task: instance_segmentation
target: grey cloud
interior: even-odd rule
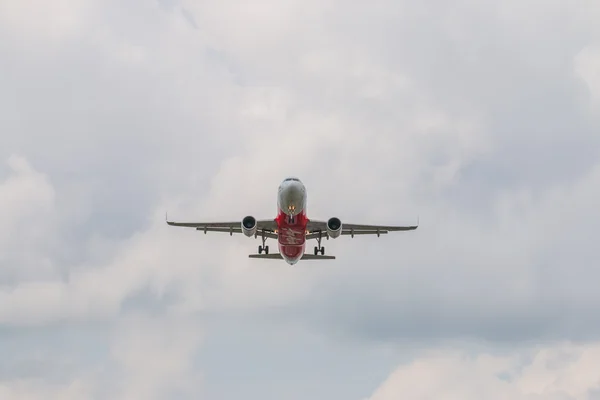
[[[500,399],[506,398],[527,400],[542,399],[571,400],[590,399],[598,385],[597,373],[589,373],[588,368],[596,362],[598,354],[597,344],[581,346],[558,344],[557,345],[540,347],[526,351],[531,358],[523,362],[512,351],[510,355],[499,356],[486,353],[472,356],[458,350],[451,350],[444,348],[438,351],[431,351],[411,363],[404,364],[397,368],[369,399],[376,400],[392,399],[402,396],[438,397],[440,394],[468,399],[477,399],[481,398]],[[553,361],[566,355],[570,358],[556,365],[552,365]],[[507,380],[498,375],[509,375]]]
[[[367,55],[386,57],[388,68],[394,68],[407,74],[418,88],[420,96],[450,113],[469,113],[483,120],[479,134],[489,139],[490,150],[464,159],[465,179],[450,188],[452,195],[460,191],[482,197],[481,203],[489,204],[495,190],[519,186],[533,187],[539,190],[558,182],[568,182],[584,174],[598,158],[599,142],[596,123],[586,111],[587,89],[582,79],[574,74],[574,61],[579,52],[596,37],[589,31],[591,26],[578,23],[577,7],[565,12],[563,8],[549,5],[533,24],[523,24],[522,15],[538,14],[539,9],[526,7],[506,16],[494,12],[482,3],[460,2],[469,9],[432,1],[415,6],[406,6],[396,13],[397,23],[386,25],[385,37],[397,39],[385,41],[383,32],[374,37],[362,31],[354,36],[359,44],[364,41],[365,47],[375,39],[381,44]],[[461,206],[468,196],[459,196],[455,204]],[[562,29],[549,29],[557,23]]]
[[[526,191],[525,202],[514,194],[513,203],[501,209],[496,202],[495,213],[480,221],[465,212],[452,217],[438,212],[438,219],[426,219],[415,234],[396,238],[386,237],[376,244],[354,247],[339,255],[345,275],[323,283],[313,293],[307,305],[299,304],[301,318],[317,320],[319,325],[350,335],[358,334],[366,339],[389,341],[458,338],[478,338],[490,341],[526,342],[532,340],[595,340],[600,333],[600,326],[592,316],[598,312],[600,301],[593,284],[596,274],[594,232],[599,221],[593,210],[598,200],[598,167],[595,172],[570,187],[559,186],[555,192],[547,192],[541,197],[529,196],[531,191]]]
[[[250,102],[267,102],[271,94],[273,104],[299,108],[287,118],[299,122],[301,113],[307,114],[302,126],[323,134],[308,147],[333,166],[328,178],[339,182],[331,198],[353,197],[351,203],[327,202],[318,191],[330,191],[332,187],[318,178],[326,167],[318,167],[306,174],[311,182],[311,203],[325,217],[327,213],[345,214],[352,218],[370,218],[369,214],[358,214],[351,209],[364,206],[365,198],[353,195],[351,181],[358,179],[382,210],[397,210],[392,204],[397,201],[406,205],[406,217],[414,218],[417,208],[424,219],[423,230],[433,229],[434,214],[459,213],[445,233],[450,236],[470,215],[470,209],[488,205],[476,216],[489,223],[498,192],[523,185],[541,190],[555,183],[562,173],[565,179],[580,175],[595,158],[594,121],[585,121],[576,102],[566,101],[577,97],[577,81],[565,77],[571,60],[586,39],[577,29],[555,53],[541,49],[542,60],[552,67],[538,78],[541,63],[527,64],[534,59],[516,57],[535,43],[535,35],[522,42],[514,35],[491,37],[474,35],[482,24],[507,33],[511,26],[493,14],[476,9],[456,18],[450,25],[435,25],[436,16],[448,15],[448,9],[436,9],[432,3],[421,9],[402,8],[394,13],[402,23],[366,35],[366,27],[355,27],[358,39],[354,45],[369,62],[350,57],[353,47],[340,44],[349,32],[347,25],[332,25],[333,37],[341,46],[328,62],[329,70],[318,69],[310,75],[300,65],[283,73],[295,57],[290,52],[264,68],[275,71],[273,83],[281,83],[280,89],[268,88],[266,98],[249,96]],[[117,239],[143,228],[149,210],[159,196],[152,184],[152,173],[160,173],[162,187],[183,190],[186,181],[179,172],[190,166],[217,171],[208,158],[212,136],[181,134],[194,126],[191,116],[168,104],[168,100],[190,112],[193,108],[176,99],[176,90],[184,88],[167,79],[157,87],[152,78],[161,69],[154,67],[131,80],[128,72],[93,87],[69,85],[82,93],[76,98],[108,88],[119,95],[98,96],[111,102],[92,101],[84,111],[106,110],[98,116],[102,130],[94,149],[82,147],[84,158],[56,157],[55,165],[79,165],[91,195],[88,219],[80,220],[76,232],[88,231],[86,223],[94,221],[94,231]],[[398,77],[389,72],[395,69],[397,75],[408,77],[409,85],[391,84],[384,93],[407,107],[396,110],[377,98],[361,99],[360,90],[381,80],[384,86]],[[154,89],[161,97],[155,109],[168,123],[143,122],[141,110],[134,106],[146,91]],[[221,52],[252,70],[259,57],[235,47],[241,37],[235,36]],[[425,118],[440,112],[453,127],[444,122],[432,129],[417,129],[410,125],[412,112],[421,112]],[[578,166],[571,165],[572,156],[555,159],[544,155],[563,149],[567,139],[576,150],[586,148],[587,157],[577,157]],[[572,127],[570,131],[549,132],[550,139],[540,143],[530,131],[544,121],[543,127]],[[328,115],[341,121],[327,133],[313,123],[327,120],[314,105],[329,105]],[[338,76],[332,75],[342,61],[359,62],[364,68],[355,74],[347,68]],[[186,65],[187,81],[204,90],[208,82]],[[487,43],[495,49],[474,60],[463,49],[480,47]],[[158,61],[153,51],[165,50],[145,41],[142,60]],[[436,184],[436,178],[456,162],[456,177]],[[382,186],[379,168],[357,168],[361,163],[384,166],[388,173]],[[198,112],[209,105],[208,96],[197,97],[188,89],[183,98],[203,100]],[[48,156],[34,153],[44,170],[54,170]],[[106,70],[87,67],[86,82],[100,76]],[[257,133],[262,125],[250,117],[245,131]],[[460,120],[473,121],[474,126],[464,139]],[[140,37],[131,30],[123,30],[120,37],[132,42]],[[150,138],[166,133],[174,136],[167,141],[153,143]],[[233,183],[239,169],[233,168],[221,178]],[[425,306],[426,320],[434,324],[438,314]],[[248,192],[254,183],[247,181],[248,190],[232,185],[229,193]],[[324,84],[333,95],[321,96],[313,94]],[[180,115],[190,118],[184,125],[171,125]],[[322,27],[306,34],[311,38],[328,31]],[[176,64],[157,64],[175,75]],[[447,271],[455,270],[467,257],[443,268]],[[302,50],[305,42],[291,41],[291,49]],[[424,248],[439,246],[444,237],[437,237]],[[265,42],[265,48],[281,49],[280,42]],[[195,55],[189,65],[202,65],[203,59]],[[57,188],[66,171],[56,170]],[[61,76],[58,68],[45,71],[48,76]],[[256,150],[259,146],[244,144],[240,151]],[[167,179],[179,175],[177,186],[166,183]],[[525,111],[514,107],[529,97]],[[229,124],[227,133],[234,139],[233,128],[242,124]],[[489,234],[489,240],[505,240],[506,236]],[[373,20],[383,17],[384,10],[371,14]],[[469,247],[456,240],[452,244],[468,251]],[[63,82],[73,82],[73,74],[63,75]],[[472,136],[481,137],[482,144],[471,144]],[[541,110],[547,110],[548,121],[540,120]],[[234,85],[225,77],[221,83],[231,89]],[[133,63],[130,71],[140,72],[140,64]],[[284,129],[295,129],[301,135],[308,131],[279,125]],[[417,193],[423,202],[419,208],[414,199]],[[467,282],[469,274],[455,274]],[[261,92],[251,87],[242,93]],[[102,115],[125,118],[121,122]],[[208,113],[203,113],[200,120],[205,124]],[[463,18],[479,22],[462,24]],[[439,69],[439,60],[450,60]],[[550,102],[555,98],[565,99],[563,103]],[[190,56],[181,51],[176,59]],[[128,164],[135,153],[137,163]],[[319,18],[306,13],[306,20]],[[385,67],[374,68],[385,59]],[[401,153],[397,161],[388,157]],[[384,36],[402,39],[385,41]],[[88,55],[92,60],[100,60],[92,53]],[[178,157],[180,163],[174,163],[170,157]],[[265,121],[276,115],[266,113]],[[216,86],[207,94],[217,94]],[[193,163],[182,159],[207,161]],[[355,14],[340,14],[352,19]],[[429,237],[419,232],[422,241]],[[117,42],[109,42],[114,51]],[[320,51],[332,48],[322,45]],[[307,81],[305,88],[294,94]],[[479,229],[478,223],[468,228]],[[287,35],[295,35],[293,27]]]
[[[179,5],[179,0],[157,0],[157,3],[164,9],[168,11],[172,11],[175,7]]]
[[[108,34],[102,29],[102,19],[91,19],[80,36],[48,54],[24,51],[32,47],[5,40],[8,62],[3,65],[3,75],[6,81],[0,103],[5,108],[7,118],[3,120],[3,136],[0,156],[3,160],[15,153],[24,156],[33,166],[47,175],[57,192],[56,206],[62,221],[61,228],[75,250],[85,248],[84,239],[93,241],[100,237],[121,240],[148,225],[147,215],[160,196],[158,191],[173,192],[188,183],[189,175],[181,173],[182,168],[191,171],[199,179],[206,179],[218,169],[216,161],[228,143],[219,140],[225,130],[231,133],[226,112],[221,118],[212,106],[223,92],[208,71],[215,68],[205,63],[202,52],[187,55],[185,51],[171,57],[159,54],[173,44],[158,44],[155,38],[139,37],[139,32],[129,27],[131,19],[125,19],[115,6],[98,7],[98,18],[114,18]],[[68,256],[68,263],[82,262],[89,254],[82,251]],[[222,94],[220,103],[227,104],[227,96]],[[172,164],[172,157],[179,159],[183,164]],[[186,64],[176,65],[178,59],[186,59]]]
[[[140,396],[150,399],[164,398],[171,395],[190,396],[190,390],[197,393],[196,389],[201,381],[193,368],[192,360],[195,355],[195,350],[202,338],[202,333],[194,322],[165,314],[154,316],[135,313],[125,313],[109,323],[64,324],[34,329],[17,328],[10,331],[3,329],[0,333],[6,355],[0,365],[0,395],[9,398],[68,398],[70,392],[74,398],[112,398],[125,399]]]
[[[181,12],[184,17],[189,23],[193,28],[198,29],[199,27],[196,22],[193,16],[187,9],[183,8],[182,7]]]
[[[26,197],[49,241],[36,241],[25,217],[14,220],[31,252],[27,254],[14,243],[8,225],[0,227],[0,247],[13,252],[2,261],[1,283],[16,290],[3,290],[2,326],[60,324],[67,320],[111,322],[121,314],[142,311],[157,318],[136,331],[133,325],[119,326],[131,334],[120,345],[124,358],[98,365],[127,364],[115,374],[124,380],[130,373],[140,386],[119,387],[132,396],[150,390],[143,382],[161,371],[150,368],[135,375],[136,366],[149,362],[143,352],[164,340],[151,335],[174,314],[210,326],[228,318],[239,321],[236,334],[243,334],[244,327],[293,322],[309,332],[345,340],[364,350],[374,345],[442,341],[465,337],[514,344],[545,339],[595,339],[600,333],[592,317],[600,304],[594,285],[598,192],[598,109],[594,107],[590,74],[593,56],[577,57],[598,40],[593,6],[579,12],[583,2],[527,2],[508,1],[494,7],[476,2],[376,3],[273,2],[242,10],[235,1],[203,2],[156,2],[89,2],[70,9],[76,23],[48,16],[32,29],[20,25],[18,7],[0,17],[0,45],[8,61],[0,66],[2,118],[0,160],[19,154],[48,179]],[[311,218],[336,216],[350,222],[412,222],[420,215],[419,231],[380,238],[345,238],[326,242],[328,253],[339,255],[335,264],[287,266],[250,262],[245,255],[256,248],[256,241],[170,229],[163,224],[164,210],[178,218],[229,219],[246,215],[273,216],[276,184],[285,174],[299,175],[308,185]],[[183,347],[164,345],[157,356],[173,357],[173,376],[195,376],[187,352],[199,344],[187,334],[201,329],[181,322],[180,334],[158,331]],[[189,27],[176,8],[189,11],[199,29]],[[148,346],[126,353],[136,336]],[[10,203],[3,210],[18,216],[19,205]],[[15,174],[0,168],[4,185]],[[286,363],[274,357],[262,359],[268,365]],[[202,364],[209,372],[219,370],[209,360]],[[227,342],[214,351],[229,355]],[[24,281],[26,271],[39,282]],[[55,27],[43,21],[64,21]],[[309,343],[296,349],[305,354]]]
[[[2,352],[4,357],[0,367],[0,381],[6,382],[19,379],[41,380],[54,384],[67,384],[83,365],[87,368],[106,361],[106,352],[109,348],[107,341],[107,324],[90,323],[84,324],[71,324],[58,324],[32,328],[20,327],[16,328],[2,327],[0,333]]]

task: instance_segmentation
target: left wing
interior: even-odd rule
[[[221,232],[233,234],[234,233],[242,233],[242,221],[220,222],[175,222],[167,220],[167,224],[172,226],[187,227],[195,228],[197,230],[206,232]],[[277,238],[277,234],[275,232],[277,227],[276,222],[272,219],[268,220],[257,220],[256,223],[257,226],[256,235],[261,237],[264,231],[264,237]]]
[[[416,225],[400,226],[378,225],[351,224],[342,222],[342,228],[341,235],[348,235],[352,236],[356,235],[375,234],[379,236],[381,234],[386,234],[393,231],[406,231],[418,229],[418,223]],[[308,239],[318,238],[320,235],[326,237],[327,236],[327,221],[310,220],[307,225],[307,229],[308,233],[306,237]]]

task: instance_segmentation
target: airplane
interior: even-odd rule
[[[288,177],[282,181],[278,189],[277,204],[277,215],[275,219],[257,219],[251,215],[244,217],[241,221],[227,222],[179,222],[169,221],[166,215],[167,225],[183,227],[192,227],[205,233],[209,232],[242,233],[246,236],[256,238],[260,235],[262,242],[258,247],[258,254],[250,254],[249,258],[270,259],[282,259],[290,265],[294,265],[300,260],[318,260],[335,259],[335,256],[325,255],[325,247],[321,245],[322,238],[337,238],[342,235],[349,235],[353,238],[356,235],[374,234],[378,236],[393,231],[406,231],[418,229],[418,225],[402,226],[343,224],[339,218],[333,216],[326,221],[308,219],[307,214],[307,192],[304,184],[297,177]],[[269,246],[265,244],[267,239],[276,239],[278,243],[279,253],[269,254]],[[314,254],[305,253],[307,240],[317,239],[317,244],[314,248]]]

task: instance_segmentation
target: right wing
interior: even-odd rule
[[[242,221],[222,222],[176,222],[167,220],[166,221],[168,225],[182,227],[190,227],[200,231],[204,231],[204,233],[211,232],[221,232],[233,234],[234,233],[242,233]],[[263,232],[264,232],[265,237],[272,238],[277,238],[276,228],[277,229],[276,222],[272,219],[268,220],[256,220],[257,226],[256,236],[262,236]]]
[[[419,225],[398,226],[378,225],[351,224],[342,222],[342,228],[341,235],[349,235],[353,237],[355,235],[379,235],[394,231],[408,231],[417,229]],[[327,221],[315,220],[309,220],[307,227],[308,233],[306,237],[307,240],[317,238],[320,236],[327,237]]]

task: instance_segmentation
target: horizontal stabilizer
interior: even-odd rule
[[[335,256],[325,255],[324,255],[304,254],[301,259],[302,260],[330,260],[335,259]]]
[[[320,255],[304,254],[301,259],[302,260],[331,260],[335,259],[335,256],[324,255]],[[265,259],[283,259],[283,258],[280,253],[275,253],[273,254],[251,254],[250,253],[249,258]]]
[[[278,253],[275,253],[271,254],[250,254],[249,257],[250,258],[271,259],[283,259],[283,257]]]

